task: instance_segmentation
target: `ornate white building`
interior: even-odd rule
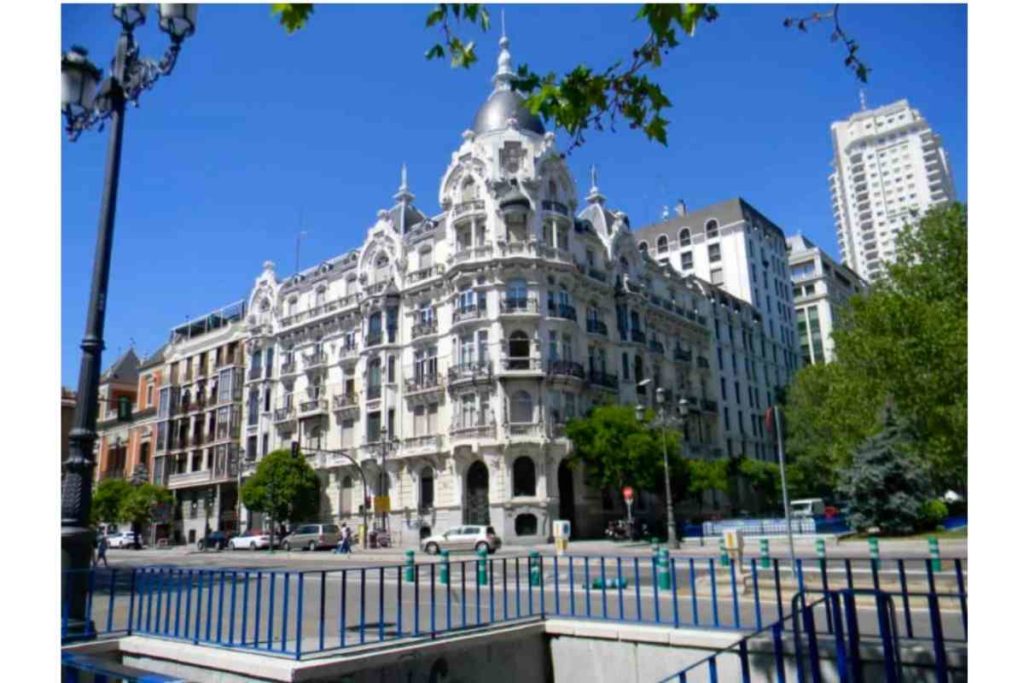
[[[358,524],[364,497],[359,469],[366,475],[368,497],[388,495],[391,509],[386,521],[395,543],[413,547],[424,533],[466,523],[491,524],[507,543],[534,542],[550,537],[552,519],[571,519],[578,534],[600,533],[614,502],[585,485],[582,471],[563,464],[570,448],[562,427],[597,402],[650,402],[654,386],[665,388],[672,403],[687,395],[696,411],[688,418],[688,455],[711,455],[720,441],[707,300],[699,285],[639,253],[625,214],[609,210],[593,178],[583,208],[578,206],[576,186],[550,134],[510,87],[512,72],[507,38],[502,38],[494,89],[463,136],[439,187],[440,214],[428,217],[416,208],[404,174],[393,208],[380,211],[361,247],[291,277],[281,279],[267,262],[248,299],[248,343],[241,440],[249,472],[261,456],[297,440],[323,479],[322,520]],[[334,452],[350,453],[361,468]],[[637,388],[637,381],[650,378],[653,385]]]

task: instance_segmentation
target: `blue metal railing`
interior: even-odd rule
[[[103,659],[102,656],[68,652],[62,652],[61,663],[62,681],[66,683],[79,683],[79,681],[88,681],[96,683],[183,683],[183,679],[148,672],[132,667],[125,666],[117,662]]]
[[[967,641],[966,575],[963,559],[945,559],[937,569],[931,560],[798,559],[794,568],[774,557],[724,563],[715,558],[651,556],[609,557],[596,556],[469,558],[447,562],[295,571],[158,567],[90,571],[87,608],[93,636],[140,634],[299,658],[306,654],[413,637],[437,638],[477,627],[548,616],[714,629],[759,630],[786,617],[784,606],[794,594],[848,590],[885,590],[895,597],[898,637],[928,641],[941,627],[943,641]],[[944,619],[934,623],[914,616],[933,606]],[[63,637],[70,640],[65,618]]]

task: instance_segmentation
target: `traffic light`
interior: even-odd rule
[[[294,440],[291,443],[291,454],[293,457],[299,455],[299,442]]]

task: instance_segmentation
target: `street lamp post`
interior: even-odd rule
[[[189,4],[160,4],[160,28],[170,35],[171,44],[160,62],[141,58],[133,30],[144,23],[149,7],[144,4],[118,4],[113,7],[113,16],[122,26],[109,77],[100,83],[101,71],[88,61],[86,49],[74,46],[61,60],[62,92],[62,112],[66,120],[65,130],[72,141],[89,128],[103,126],[108,118],[111,124],[85,334],[83,338],[77,397],[72,428],[69,433],[69,454],[64,466],[61,506],[61,527],[62,570],[69,571],[63,584],[67,618],[66,635],[72,638],[90,637],[94,632],[86,613],[88,578],[93,539],[88,520],[91,505],[99,382],[114,222],[119,179],[125,108],[127,102],[136,103],[142,91],[151,88],[160,77],[172,71],[183,41],[195,31],[197,6]]]
[[[666,429],[679,423],[688,414],[688,403],[684,397],[678,403],[678,416],[666,413],[664,389],[658,387],[655,392],[658,411],[652,424],[660,429],[662,438],[663,464],[664,469],[667,525],[667,544],[677,550],[680,546],[675,524],[674,506],[672,501],[670,467],[668,455]],[[645,406],[637,404],[636,409],[637,420],[642,420],[645,412]],[[644,379],[637,386],[646,386],[651,383],[651,379]]]

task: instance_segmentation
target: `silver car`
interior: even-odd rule
[[[307,549],[311,551],[324,548],[334,548],[340,540],[341,536],[340,527],[336,524],[306,524],[297,526],[294,531],[283,539],[281,546],[286,551],[294,549]]]
[[[454,551],[478,551],[485,548],[489,554],[494,554],[501,546],[501,540],[495,533],[492,526],[466,525],[450,529],[441,534],[430,536],[421,541],[421,549],[428,554],[434,555],[443,550]]]

